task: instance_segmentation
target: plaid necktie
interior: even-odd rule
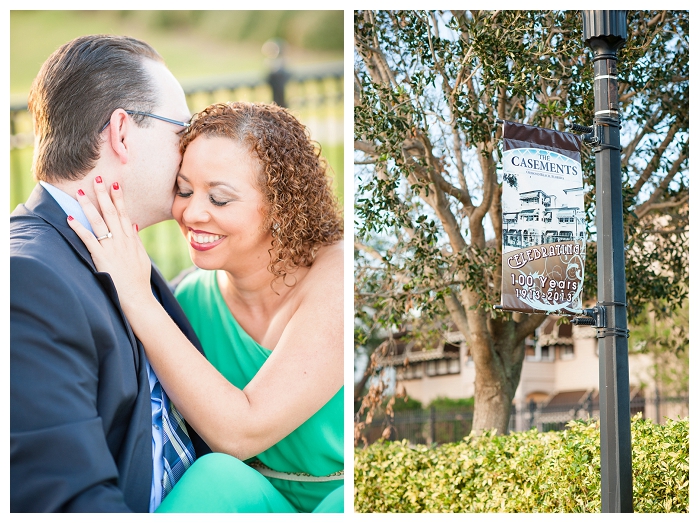
[[[154,385],[154,394],[158,388],[162,398],[162,419],[164,474],[162,480],[162,499],[170,492],[177,481],[181,478],[185,471],[195,461],[195,453],[192,442],[188,435],[183,418],[172,402],[169,401],[159,382]]]

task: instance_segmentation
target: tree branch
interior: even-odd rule
[[[519,321],[513,316],[516,322],[515,333],[516,344],[523,342],[525,338],[531,334],[535,329],[541,325],[547,316],[543,314],[522,314],[523,318]]]
[[[495,164],[492,158],[492,153],[488,148],[490,144],[487,142],[484,144],[478,144],[478,158],[480,163],[483,176],[483,198],[480,204],[474,210],[469,217],[469,222],[472,233],[472,243],[482,248],[485,246],[485,238],[483,226],[483,219],[490,208],[493,195],[496,184],[496,177]]]
[[[636,209],[636,215],[640,218],[649,212],[655,203],[666,190],[672,180],[677,173],[688,156],[687,152],[683,151],[675,161],[665,177],[652,194],[640,207]]]
[[[454,146],[454,152],[455,166],[457,170],[457,174],[462,191],[463,197],[459,199],[464,206],[464,210],[467,215],[471,213],[473,209],[473,205],[465,176],[465,171],[462,151],[463,145],[460,133],[454,120],[452,123],[452,135]]]
[[[466,244],[450,206],[440,182],[447,183],[439,174],[438,163],[433,155],[431,142],[424,134],[420,134],[419,138],[421,139],[425,148],[426,155],[429,168],[427,174],[433,183],[434,187],[433,195],[427,200],[440,219],[446,232],[454,252],[458,252],[465,248]],[[454,191],[462,192],[449,184]]]
[[[637,181],[632,190],[634,196],[638,195],[643,186],[657,168],[663,155],[680,127],[679,121],[675,120],[662,143],[658,147],[655,152],[652,159],[647,163],[646,167]]]
[[[463,335],[465,339],[469,339],[470,335],[470,330],[466,313],[462,304],[452,293],[447,293],[444,298],[446,307],[452,319],[459,330]]]
[[[383,261],[383,256],[374,248],[370,246],[364,244],[356,240],[354,242],[354,249],[362,251],[374,258],[380,261]]]
[[[655,112],[646,122],[644,126],[640,128],[634,137],[624,149],[621,163],[622,171],[626,168],[632,156],[641,140],[650,132],[654,130],[656,124],[661,121],[665,114],[658,108]]]
[[[365,153],[370,156],[378,156],[378,153],[376,152],[376,148],[374,144],[368,141],[358,140],[354,140],[354,149]]]
[[[650,203],[644,208],[636,212],[639,219],[651,212],[657,210],[675,208],[679,207],[685,204],[690,200],[688,195],[676,201],[672,200],[664,202],[656,203]]]

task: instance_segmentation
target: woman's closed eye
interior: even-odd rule
[[[180,189],[178,188],[176,192],[176,196],[186,198],[190,197],[192,195],[192,191],[190,190]]]
[[[214,196],[210,195],[209,198],[210,202],[214,205],[219,206],[224,206],[232,200],[220,200],[215,198]]]
[[[224,206],[232,201],[232,199],[213,195],[209,195],[208,199],[213,205],[221,207]],[[193,192],[191,189],[183,188],[176,188],[176,196],[183,198],[188,198],[192,196]]]

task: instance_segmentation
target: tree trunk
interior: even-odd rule
[[[512,400],[514,396],[514,391],[506,390],[510,387],[503,387],[501,382],[493,381],[487,381],[481,377],[483,373],[480,369],[476,369],[474,412],[472,429],[472,433],[478,435],[482,433],[485,429],[491,430],[495,429],[498,434],[506,434],[510,416]],[[504,376],[503,369],[489,369],[499,373]]]
[[[511,319],[494,320],[481,317],[488,327],[489,337],[471,337],[470,346],[476,369],[474,401],[475,405],[472,432],[477,435],[486,430],[495,429],[499,435],[507,433],[513,400],[519,383],[524,356],[524,340],[517,331],[517,323]]]

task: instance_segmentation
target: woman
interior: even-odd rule
[[[326,168],[304,127],[285,110],[274,105],[242,103],[214,104],[196,115],[181,141],[182,160],[172,212],[189,243],[192,262],[200,269],[185,277],[175,293],[203,345],[206,360],[181,333],[152,294],[149,282],[151,263],[124,210],[123,191],[94,183],[103,220],[85,196],[77,196],[98,237],[113,233],[107,241],[99,241],[75,220],[68,222],[89,249],[98,269],[111,274],[127,317],[161,383],[173,403],[214,452],[195,461],[157,510],[178,512],[271,511],[285,512],[342,511],[343,425],[342,222],[325,173]]]

